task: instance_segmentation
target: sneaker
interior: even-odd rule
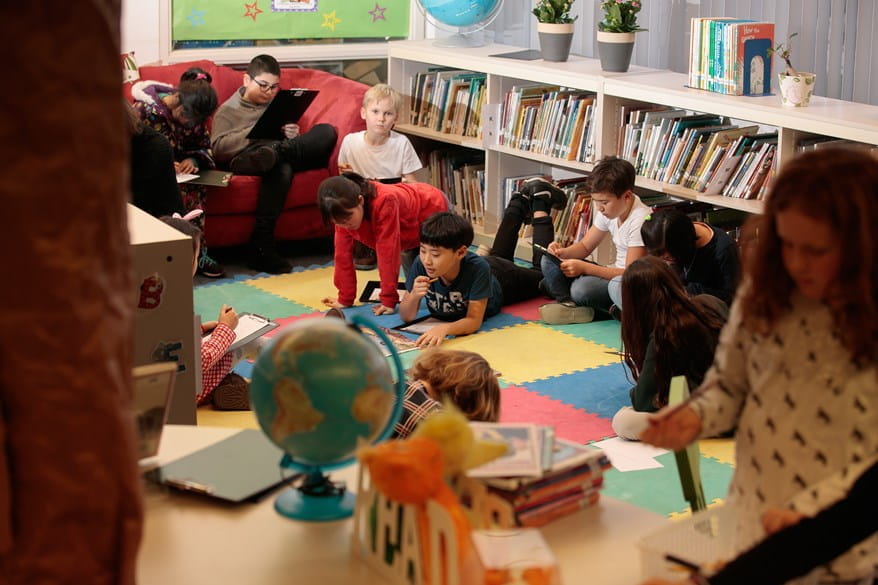
[[[254,270],[271,274],[282,274],[289,273],[292,269],[292,263],[284,257],[280,256],[274,247],[258,247],[253,249],[247,262],[247,266]]]
[[[519,189],[519,193],[527,199],[532,201],[535,197],[543,198],[549,203],[550,207],[557,209],[562,209],[566,206],[567,200],[567,194],[561,189],[541,177],[533,177],[523,181]]]
[[[354,262],[356,270],[366,271],[377,269],[377,256],[375,251],[371,248],[360,242],[355,242],[354,249]]]
[[[210,278],[222,278],[225,274],[223,267],[213,259],[206,253],[202,252],[198,260],[197,270],[197,274]]]
[[[486,257],[491,255],[492,249],[484,244],[479,244],[479,245],[475,253],[479,256]]]
[[[578,324],[591,322],[594,317],[594,309],[586,306],[571,306],[567,303],[550,303],[539,306],[539,310],[540,318],[546,323],[552,325]]]
[[[213,406],[215,410],[251,410],[249,398],[249,384],[246,379],[233,372],[229,372],[223,379],[217,387],[212,392]]]

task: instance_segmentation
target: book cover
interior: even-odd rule
[[[737,24],[735,28],[735,52],[736,56],[735,67],[735,95],[767,95],[771,93],[771,69],[772,61],[767,52],[773,45],[774,37],[774,24],[767,22],[751,22]]]
[[[469,470],[467,474],[470,477],[497,477],[520,476],[539,477],[543,471],[541,459],[544,436],[538,425],[530,423],[497,423],[471,422],[470,425],[477,439],[498,441],[506,444],[508,448],[507,454],[480,467]]]

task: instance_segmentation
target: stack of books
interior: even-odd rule
[[[592,92],[568,89],[555,85],[522,85],[514,87],[505,94],[500,116],[499,145],[570,161],[588,161],[593,159],[594,143],[592,122],[596,95]]]
[[[448,134],[471,137],[480,137],[481,123],[481,111],[487,98],[486,83],[486,74],[462,70],[441,68],[433,68],[427,71],[418,73],[410,78],[409,124]]]
[[[523,423],[470,423],[479,438],[507,441],[511,449],[506,456],[469,472],[469,478],[478,478],[486,487],[494,508],[502,507],[494,516],[500,528],[510,528],[515,526],[538,527],[597,503],[603,483],[603,473],[612,465],[603,450],[554,437],[553,428]]]
[[[688,86],[731,95],[766,95],[771,93],[771,58],[767,51],[773,47],[774,23],[712,17],[708,18],[692,18],[691,23],[691,35]]]
[[[431,174],[430,183],[442,191],[447,195],[454,210],[468,219],[475,225],[484,225],[484,174],[485,170],[484,159],[484,152],[465,148],[431,150],[428,156],[428,164]]]

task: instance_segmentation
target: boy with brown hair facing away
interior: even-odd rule
[[[408,137],[393,130],[401,108],[401,95],[389,85],[381,83],[373,86],[364,93],[360,114],[366,125],[366,130],[348,134],[343,138],[338,155],[339,172],[354,172],[368,179],[386,183],[403,182],[416,182],[415,172],[423,166]],[[371,270],[377,266],[377,257],[374,249],[357,241],[354,250],[355,267],[359,270]]]
[[[616,157],[606,157],[596,165],[589,178],[591,196],[597,212],[592,225],[581,240],[565,248],[554,241],[547,248],[562,262],[558,263],[545,255],[540,263],[545,278],[543,286],[558,302],[540,306],[541,319],[551,324],[585,323],[593,320],[595,309],[610,313],[611,304],[622,309],[621,290],[621,276],[630,263],[646,254],[640,231],[644,220],[651,211],[634,192],[635,170],[629,161]],[[611,266],[603,266],[585,259],[595,250],[609,233],[616,248],[616,260]]]
[[[444,400],[450,400],[471,421],[498,422],[500,413],[500,389],[497,373],[482,356],[473,352],[435,348],[426,351],[417,357],[409,371],[409,381],[404,395],[403,414],[395,426],[394,435],[403,439],[412,432],[419,422],[440,409]]]

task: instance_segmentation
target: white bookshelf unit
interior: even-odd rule
[[[487,104],[502,104],[506,93],[514,84],[541,83],[595,92],[594,139],[596,159],[615,152],[619,127],[617,109],[623,104],[642,102],[679,108],[696,113],[714,114],[778,131],[776,162],[778,168],[795,155],[797,142],[807,138],[824,135],[878,146],[878,107],[822,97],[812,97],[809,108],[782,107],[780,95],[752,97],[724,95],[687,87],[687,74],[634,66],[626,73],[609,73],[601,71],[599,60],[573,56],[566,62],[552,63],[539,60],[528,61],[492,56],[522,50],[518,47],[494,44],[482,47],[453,49],[437,47],[428,41],[395,41],[388,43],[388,83],[408,97],[411,76],[436,67],[449,67],[486,74]],[[485,151],[485,209],[484,226],[478,230],[477,242],[489,244],[502,216],[501,184],[504,177],[532,173],[543,173],[563,176],[588,173],[594,164],[541,155],[477,139],[442,133],[407,124],[397,124],[397,131],[445,143]],[[761,213],[763,201],[706,194],[677,185],[638,177],[638,186],[682,199],[705,202],[712,205],[755,213]],[[408,120],[407,111],[399,119]],[[409,100],[403,99],[407,109]]]

